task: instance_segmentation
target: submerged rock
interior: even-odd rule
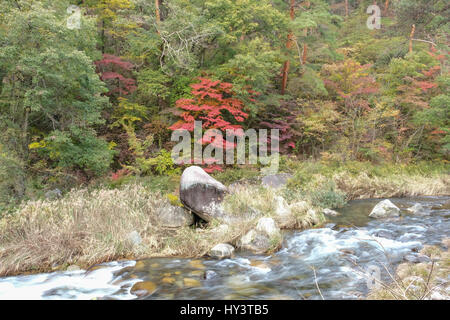
[[[194,222],[194,217],[192,213],[183,208],[179,206],[175,206],[167,204],[156,211],[157,218],[161,226],[167,228],[178,228],[192,225]]]
[[[406,210],[412,213],[412,214],[421,215],[427,215],[429,214],[426,210],[420,203],[417,203],[411,207]]]
[[[190,268],[191,267],[198,269],[205,269],[205,267],[202,262],[201,260],[193,260],[189,261]]]
[[[218,277],[218,275],[215,271],[211,270],[207,270],[205,273],[203,278],[206,280],[210,280],[214,279]]]
[[[213,178],[201,168],[197,166],[191,166],[184,170],[180,182],[180,199],[183,204],[201,218],[209,222],[214,219],[226,220],[226,215],[221,204],[225,195],[228,191],[226,187],[221,183]]]
[[[242,237],[237,241],[237,246],[245,250],[249,250],[257,254],[267,253],[269,251],[276,249],[280,245],[282,238],[280,229],[272,218],[261,218],[258,222],[256,227],[248,232]]]
[[[143,282],[138,282],[133,285],[130,292],[138,296],[143,296],[152,294],[156,291],[157,287],[158,286],[154,283],[150,281],[141,281]]]
[[[220,259],[227,258],[231,257],[234,253],[235,249],[232,245],[224,243],[222,243],[215,246],[210,250],[209,255],[210,256],[214,258]]]
[[[185,287],[201,287],[201,282],[199,280],[191,278],[184,278],[183,281]]]
[[[369,215],[370,217],[375,218],[377,218],[398,217],[400,214],[400,209],[391,202],[391,201],[387,199],[380,202],[374,207]]]

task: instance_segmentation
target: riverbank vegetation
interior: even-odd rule
[[[192,119],[204,121],[204,129],[251,128],[280,129],[280,152],[298,160],[359,161],[377,163],[413,164],[421,161],[448,164],[449,77],[448,68],[448,7],[440,0],[390,1],[382,11],[379,29],[375,28],[376,19],[370,20],[366,10],[374,1],[279,1],[257,0],[233,1],[188,1],[92,0],[88,1],[6,0],[0,4],[0,208],[1,215],[25,200],[36,199],[55,189],[65,192],[77,186],[86,186],[106,177],[121,181],[124,177],[171,176],[179,174],[184,167],[174,165],[169,153],[174,144],[170,140],[171,132],[178,128],[192,129]],[[208,171],[229,170],[234,166],[205,166]]]
[[[119,184],[112,184],[109,180],[88,188],[74,189],[59,199],[41,199],[25,202],[12,213],[0,220],[0,276],[29,272],[40,272],[63,269],[74,264],[85,268],[98,263],[115,260],[170,256],[187,257],[203,257],[216,243],[235,243],[239,238],[256,225],[257,220],[262,216],[271,217],[284,229],[302,229],[320,226],[327,221],[321,211],[326,208],[340,208],[349,200],[357,198],[373,198],[375,194],[384,197],[430,195],[449,195],[449,176],[445,166],[423,163],[416,166],[379,166],[357,162],[344,164],[335,164],[323,162],[300,162],[282,159],[283,170],[292,175],[285,187],[275,191],[261,186],[259,172],[251,167],[220,172],[214,175],[232,188],[241,188],[225,198],[225,208],[239,219],[225,226],[218,221],[207,224],[171,229],[161,227],[156,214],[158,209],[170,203],[177,205],[178,201],[177,192],[179,177],[175,177],[172,182],[150,178],[132,179]],[[288,214],[277,213],[277,196],[283,196],[289,209]],[[142,239],[136,246],[129,238],[132,232],[137,232]],[[165,184],[164,192],[156,189]],[[255,217],[248,217],[248,213],[256,213]]]
[[[448,275],[450,271],[450,262],[449,239],[447,238],[443,240],[443,245],[446,249],[444,250],[438,246],[426,246],[419,252],[423,255],[428,258],[429,262],[414,263],[402,263],[396,269],[395,273],[391,274],[391,281],[387,282],[377,281],[375,288],[369,294],[368,299],[379,300],[448,300]]]
[[[381,25],[378,30],[366,11],[372,0],[352,1],[312,0],[308,1],[260,0],[223,1],[64,0],[2,0],[0,8],[0,275],[31,271],[46,271],[76,263],[82,266],[118,259],[157,256],[203,256],[215,242],[233,242],[255,225],[253,220],[232,225],[226,232],[220,233],[218,223],[168,230],[158,227],[155,211],[165,203],[178,204],[178,186],[184,165],[176,165],[171,157],[173,131],[182,128],[192,131],[193,120],[204,120],[204,129],[280,129],[281,171],[291,175],[287,185],[273,194],[260,186],[260,166],[203,164],[204,168],[222,183],[244,185],[241,191],[226,198],[226,206],[237,214],[255,209],[287,228],[307,228],[323,224],[322,208],[340,208],[351,199],[449,194],[449,130],[448,6],[441,0],[387,1],[382,11]],[[276,195],[283,197],[292,210],[282,220],[276,213]],[[143,240],[135,247],[127,239],[134,230]]]

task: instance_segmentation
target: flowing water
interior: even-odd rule
[[[330,223],[319,229],[285,232],[282,250],[270,256],[264,256],[239,253],[232,259],[221,260],[164,258],[107,263],[88,270],[0,278],[0,299],[201,299],[321,299],[321,295],[326,299],[357,299],[366,296],[371,285],[370,276],[379,274],[382,280],[388,280],[390,274],[400,262],[418,262],[426,259],[417,252],[426,244],[440,246],[443,238],[450,237],[450,197],[423,197],[411,199],[391,199],[403,212],[400,218],[374,220],[367,216],[378,200],[363,200],[353,201],[339,211],[342,215],[330,219]],[[416,203],[421,203],[426,210],[426,215],[411,215],[404,210]],[[141,295],[142,291],[131,292],[132,285],[143,280],[153,294]]]

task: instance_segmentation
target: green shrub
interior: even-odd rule
[[[346,199],[345,194],[340,191],[336,189],[334,182],[331,182],[322,189],[316,190],[311,192],[310,197],[314,204],[324,208],[339,208],[343,207],[346,203]]]

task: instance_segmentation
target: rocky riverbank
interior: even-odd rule
[[[283,240],[283,229],[303,229],[321,226],[328,218],[339,214],[333,208],[341,206],[344,198],[354,198],[358,187],[358,181],[363,181],[359,188],[361,198],[365,197],[364,188],[378,189],[375,193],[386,194],[388,178],[370,177],[363,172],[353,177],[338,171],[331,177],[317,173],[301,175],[302,171],[268,176],[253,180],[241,180],[226,186],[197,167],[188,167],[180,178],[179,197],[150,191],[140,184],[128,184],[117,189],[75,190],[55,199],[31,201],[23,204],[15,214],[0,219],[0,240],[1,276],[32,272],[44,272],[77,266],[85,269],[92,265],[108,261],[154,257],[198,257],[209,256],[222,259],[241,251],[248,251],[260,254],[271,254],[279,248]],[[407,189],[416,195],[418,188],[424,188],[423,194],[448,194],[448,176],[444,174],[431,176],[409,175],[401,176],[391,184],[396,186],[400,178],[403,183],[401,189],[404,195],[408,195]],[[421,185],[411,185],[419,180],[423,181]]]

